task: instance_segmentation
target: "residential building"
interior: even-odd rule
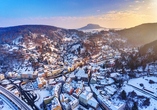
[[[51,110],[62,110],[59,100],[58,100],[55,96],[51,102],[52,103],[51,107]]]
[[[87,106],[88,101],[93,95],[93,93],[89,92],[85,90],[85,91],[82,92],[79,96],[79,100],[83,105]]]
[[[72,110],[79,105],[79,100],[76,98],[72,96],[70,98],[70,103],[69,101],[70,107]]]

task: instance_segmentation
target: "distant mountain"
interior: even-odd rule
[[[97,29],[104,28],[102,27],[97,24],[87,24],[87,25],[83,27],[78,29],[79,30],[84,30],[93,29]]]
[[[147,23],[145,24],[141,24],[141,25],[130,28],[117,31],[118,34],[123,37],[127,38],[129,42],[130,41],[132,43],[140,45],[143,45],[151,42],[155,40],[157,40],[157,23]]]

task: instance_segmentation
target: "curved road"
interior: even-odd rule
[[[0,86],[0,93],[1,93],[7,97],[17,106],[18,106],[19,109],[24,110],[32,110],[32,108],[30,107],[24,102],[13,94],[4,88],[5,87]]]

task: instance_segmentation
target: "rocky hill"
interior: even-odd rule
[[[97,24],[87,24],[87,25],[83,27],[78,29],[79,30],[84,30],[93,29],[97,29],[104,28],[102,27]]]

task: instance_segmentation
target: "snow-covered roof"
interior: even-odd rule
[[[84,98],[82,99],[89,100],[93,95],[93,93],[89,92],[85,90],[86,91],[83,91],[79,97]]]
[[[108,78],[106,79],[100,80],[100,82],[102,85],[106,85],[114,83],[114,80],[112,78]]]
[[[111,77],[115,78],[121,75],[118,73],[111,73],[110,76]]]
[[[92,97],[92,98],[88,100],[88,105],[89,105],[95,108],[98,106],[98,103],[95,98]]]
[[[88,74],[85,74],[85,71],[83,69],[79,69],[79,70],[76,74],[77,77],[83,77],[88,78]]]

